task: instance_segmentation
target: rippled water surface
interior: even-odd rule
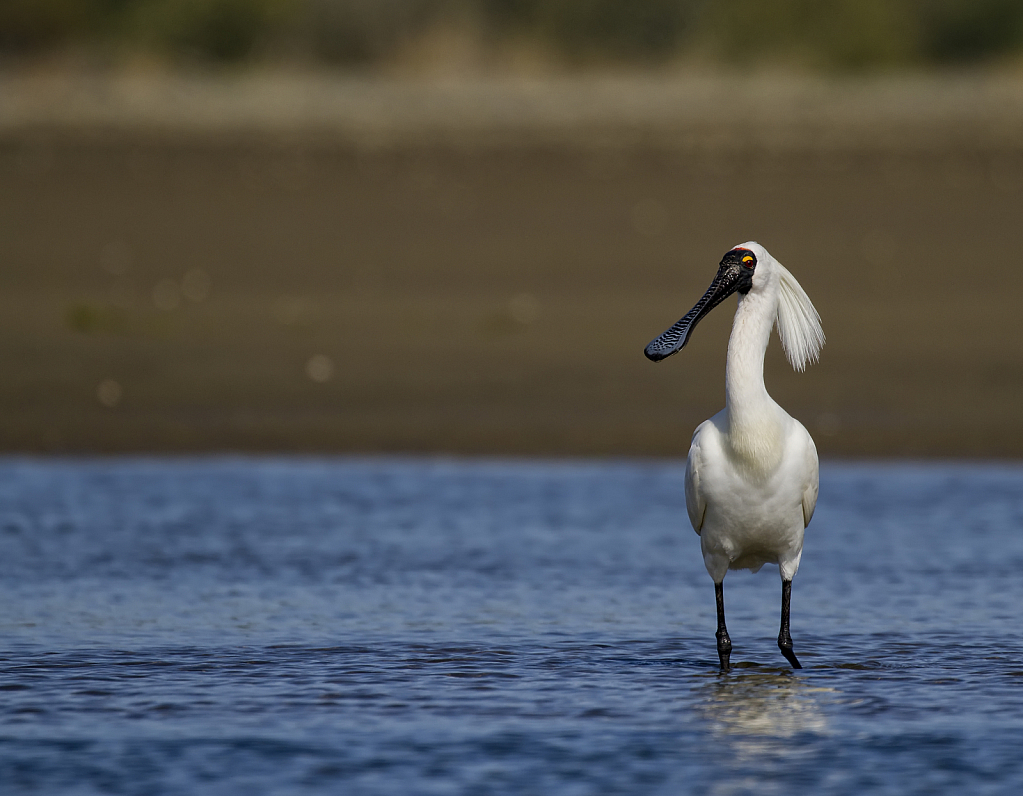
[[[1023,468],[961,465],[824,465],[819,504],[793,591],[793,638],[805,669],[792,673],[775,647],[780,594],[777,569],[729,574],[725,586],[736,671],[716,672],[713,589],[685,514],[679,463],[572,463],[455,461],[226,459],[47,461],[0,461],[0,785],[4,792],[164,794],[468,794],[1023,793]]]

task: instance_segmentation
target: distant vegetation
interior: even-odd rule
[[[274,61],[371,67],[411,61],[422,64],[458,57],[486,66],[532,59],[534,63],[566,65],[616,63],[654,64],[680,62],[777,65],[834,70],[857,70],[1009,62],[1023,55],[1023,3],[1018,0],[645,0],[1,0],[0,5],[0,58],[11,60],[70,53],[106,64],[139,57],[176,62]]]

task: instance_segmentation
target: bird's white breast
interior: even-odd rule
[[[689,459],[687,480],[698,480],[698,498],[693,490],[687,490],[687,501],[699,499],[703,505],[701,544],[707,568],[717,582],[728,568],[758,570],[764,563],[775,563],[795,574],[801,552],[804,527],[803,497],[810,474],[806,472],[807,449],[812,443],[804,427],[779,409],[778,423],[763,434],[776,437],[776,444],[769,446],[768,458],[751,457],[744,439],[736,447],[730,438],[727,414],[725,410],[700,426],[694,437]]]

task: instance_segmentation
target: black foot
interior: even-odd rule
[[[722,583],[716,583],[715,588],[718,626],[716,633],[718,651],[721,671],[729,671],[730,667],[730,657],[732,646],[727,630],[725,621],[723,587]]]
[[[726,630],[716,632],[717,642],[717,648],[719,656],[721,671],[730,671],[730,656],[732,648],[732,644]]]
[[[782,607],[780,632],[778,638],[778,646],[784,656],[795,670],[802,668],[793,651],[793,646],[789,630],[790,616],[791,580],[782,581]]]
[[[791,638],[779,637],[778,642],[779,649],[794,669],[801,669],[802,667],[794,653]]]

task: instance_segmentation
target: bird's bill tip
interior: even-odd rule
[[[681,350],[685,345],[686,339],[684,337],[680,344],[670,345],[665,344],[658,338],[647,345],[644,351],[644,355],[650,360],[654,362],[659,362],[664,360]]]

